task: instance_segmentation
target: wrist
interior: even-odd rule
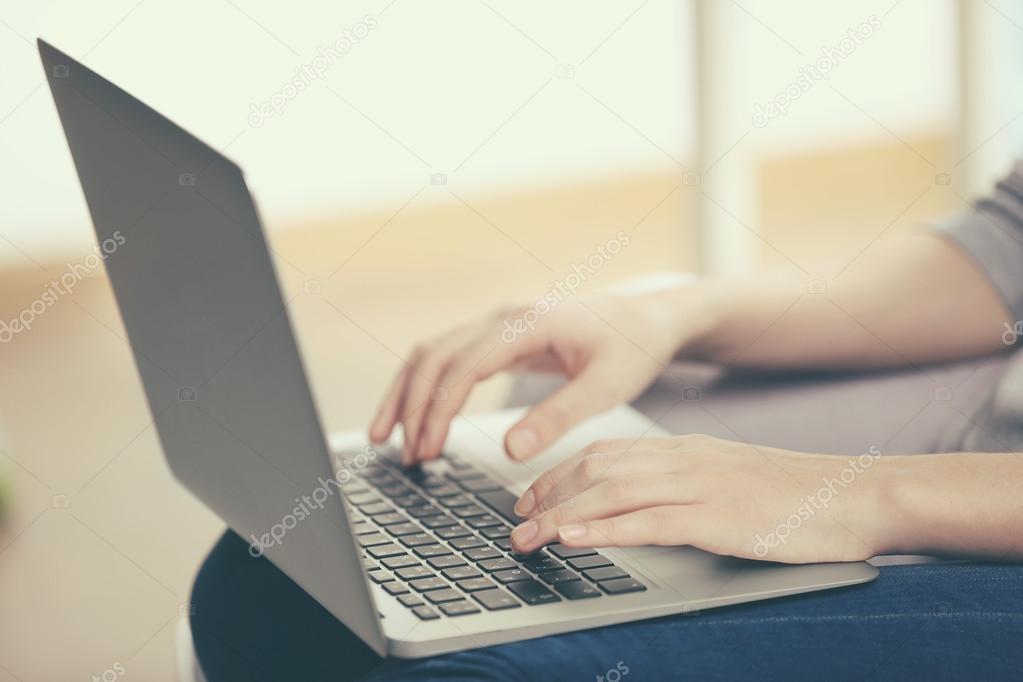
[[[663,324],[663,331],[665,338],[670,339],[671,352],[674,357],[682,356],[694,359],[689,351],[701,339],[708,337],[715,326],[718,307],[712,304],[714,287],[707,281],[701,278],[694,278],[693,280],[680,283],[671,287],[651,292],[644,297],[652,315]]]

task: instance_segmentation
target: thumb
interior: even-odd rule
[[[611,379],[599,371],[587,368],[547,398],[529,410],[523,418],[509,429],[505,438],[505,449],[511,458],[521,461],[532,457],[553,443],[572,427],[584,419],[612,406],[615,401],[610,398],[613,384]]]

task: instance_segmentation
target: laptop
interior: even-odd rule
[[[518,413],[503,411],[457,420],[443,456],[426,467],[403,469],[389,447],[371,447],[362,434],[339,434],[326,439],[261,224],[240,167],[151,108],[40,39],[39,52],[82,187],[163,451],[174,476],[250,544],[250,554],[271,561],[381,656],[420,657],[601,626],[865,582],[876,577],[876,568],[861,562],[791,566],[723,557],[685,547],[576,550],[555,544],[527,557],[512,553],[507,535],[518,520],[510,508],[538,471],[596,439],[662,434],[650,420],[626,406],[582,423],[530,466],[509,462],[498,443]]]

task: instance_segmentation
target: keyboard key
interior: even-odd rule
[[[595,554],[595,550],[587,548],[574,548],[565,546],[559,543],[549,545],[546,549],[559,558],[566,559]]]
[[[539,553],[520,559],[519,562],[528,569],[536,573],[559,570],[563,568],[564,565],[548,555]]]
[[[370,489],[365,485],[349,483],[350,484],[345,485],[343,491],[346,498],[350,499],[354,496],[362,495],[370,492]],[[357,502],[353,502],[353,504],[357,504]]]
[[[400,483],[396,483],[379,486],[379,491],[389,498],[394,498],[413,493],[414,491],[410,488]]]
[[[471,469],[472,465],[452,455],[443,455],[447,460],[452,468],[457,469]]]
[[[408,519],[402,514],[395,512],[389,512],[389,513],[378,515],[373,517],[373,521],[377,524],[383,526],[387,526],[407,522]]]
[[[470,530],[460,525],[438,528],[435,532],[437,536],[443,539],[453,539],[468,536],[472,534]]]
[[[437,515],[421,518],[420,521],[424,526],[430,529],[440,528],[447,526],[458,525],[458,521],[451,517],[446,515]]]
[[[494,540],[494,545],[506,552],[511,551],[511,546],[510,537],[505,537]]]
[[[370,492],[366,488],[366,492],[359,494],[351,494],[347,495],[347,499],[351,504],[356,506],[381,502],[381,498],[375,494]]]
[[[482,548],[486,547],[486,543],[475,536],[469,536],[467,537],[459,538],[451,541],[450,544],[458,550],[469,550],[475,548]]]
[[[394,508],[389,504],[385,502],[377,502],[365,505],[359,507],[360,511],[367,516],[372,516],[394,512]]]
[[[529,605],[538,605],[560,601],[560,597],[556,594],[534,580],[529,580],[525,581],[515,582],[508,585],[509,590]]]
[[[430,545],[423,545],[414,549],[415,554],[422,558],[429,558],[442,555],[451,554],[450,550],[445,546],[438,544],[432,544]]]
[[[619,567],[615,566],[592,569],[584,571],[583,574],[587,579],[597,582],[614,579],[630,577],[628,573]]]
[[[422,528],[416,524],[409,522],[386,526],[386,531],[393,536],[403,536],[422,532]]]
[[[507,558],[502,557],[500,558],[490,559],[481,561],[478,563],[479,567],[488,572],[514,569],[518,567],[514,562]]]
[[[468,525],[477,529],[487,527],[489,526],[504,525],[502,520],[490,514],[484,514],[484,515],[467,519]]]
[[[565,582],[578,580],[579,576],[573,572],[565,569],[540,573],[539,576],[542,581],[548,584],[555,584]]]
[[[356,535],[364,535],[378,532],[378,529],[372,524],[364,520],[355,523],[353,527]]]
[[[372,533],[374,534],[369,534],[357,536],[358,543],[362,546],[365,547],[387,544],[391,542],[392,539],[380,533]]]
[[[395,581],[391,581],[383,584],[382,586],[385,591],[392,595],[396,595],[405,594],[409,592],[408,588],[402,583]]]
[[[430,495],[435,498],[441,498],[454,496],[463,494],[462,493],[461,489],[457,486],[445,483],[445,484],[436,486],[426,487]]]
[[[633,578],[621,578],[611,580],[603,581],[598,584],[601,589],[612,595],[643,591],[647,589],[642,583]]]
[[[445,507],[451,508],[473,504],[474,500],[469,496],[460,493],[459,495],[446,497],[439,500],[440,504]]]
[[[520,603],[508,594],[498,589],[493,589],[474,592],[472,597],[489,610],[500,610],[520,607]]]
[[[479,609],[468,601],[460,601],[458,602],[443,604],[440,607],[443,612],[449,616],[455,616],[466,615],[480,612]]]
[[[409,581],[426,577],[433,577],[435,572],[423,565],[417,565],[403,568],[400,568],[395,571],[396,575],[403,580]]]
[[[531,580],[532,576],[525,570],[520,568],[505,570],[492,573],[492,577],[500,582],[505,584],[525,580]]]
[[[422,620],[431,620],[438,619],[440,616],[431,608],[425,605],[421,606],[418,606],[412,609],[414,614]]]
[[[417,565],[419,565],[419,561],[415,557],[405,554],[404,555],[396,556],[384,559],[382,562],[387,568],[394,569]]]
[[[363,557],[363,563],[367,571],[375,570],[380,568],[379,564],[369,558]]]
[[[405,511],[410,515],[418,519],[424,517],[437,515],[440,510],[429,504],[424,504],[406,508]]]
[[[466,565],[466,562],[460,557],[453,554],[449,554],[447,555],[430,558],[427,563],[434,568],[439,570],[440,569]]]
[[[482,502],[511,523],[516,525],[522,521],[522,518],[515,514],[514,507],[519,498],[507,490],[502,489],[493,491],[481,492],[476,497]]]
[[[511,528],[502,524],[501,526],[496,526],[484,528],[480,531],[481,535],[488,539],[495,540],[508,538],[511,532]]]
[[[448,588],[448,583],[439,577],[434,576],[434,577],[413,580],[409,582],[409,586],[418,592],[423,592],[440,589]]]
[[[456,583],[463,590],[467,592],[471,592],[488,589],[496,588],[497,584],[488,578],[484,577],[480,577],[476,578],[464,579]]]
[[[367,553],[373,557],[379,559],[405,554],[405,549],[393,543],[386,544],[367,548]]]
[[[378,568],[377,570],[368,571],[368,577],[375,583],[379,584],[394,580],[393,577],[387,572]]]
[[[457,581],[472,578],[480,577],[482,575],[475,567],[467,565],[461,565],[442,570],[442,575],[449,580]]]
[[[452,601],[458,601],[463,599],[464,595],[460,592],[452,588],[447,588],[443,589],[433,590],[424,593],[426,600],[432,603],[440,603]]]
[[[454,481],[462,481],[470,479],[486,477],[484,473],[471,468],[464,468],[456,471],[452,471],[447,474],[447,478]]]
[[[463,552],[463,555],[473,561],[481,561],[486,559],[501,558],[502,556],[498,550],[488,546],[472,549],[468,549]]]
[[[613,565],[611,561],[599,554],[594,555],[574,558],[567,561],[568,565],[577,570],[582,570]]]
[[[402,536],[399,539],[402,544],[408,547],[415,547],[437,543],[436,541],[431,535],[422,532],[412,535]]]
[[[484,515],[489,513],[487,509],[477,504],[471,504],[463,506],[457,507],[450,509],[454,515],[462,519],[471,517]]]
[[[399,601],[405,606],[409,608],[425,604],[419,595],[410,593],[408,594],[404,594],[398,597]]]
[[[395,504],[403,508],[419,506],[427,503],[426,499],[417,494],[410,494],[398,497],[397,497],[392,500]]]
[[[601,596],[601,592],[595,587],[590,584],[580,580],[565,582],[554,585],[556,591],[569,600],[592,598]]]
[[[503,486],[488,478],[479,478],[481,479],[463,480],[458,483],[466,491],[474,493],[479,493],[503,490]]]

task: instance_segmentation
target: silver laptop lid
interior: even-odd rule
[[[384,639],[337,485],[320,423],[257,213],[238,166],[146,105],[40,39],[41,58],[75,164],[164,453],[176,477],[231,526],[380,654],[384,653]]]

